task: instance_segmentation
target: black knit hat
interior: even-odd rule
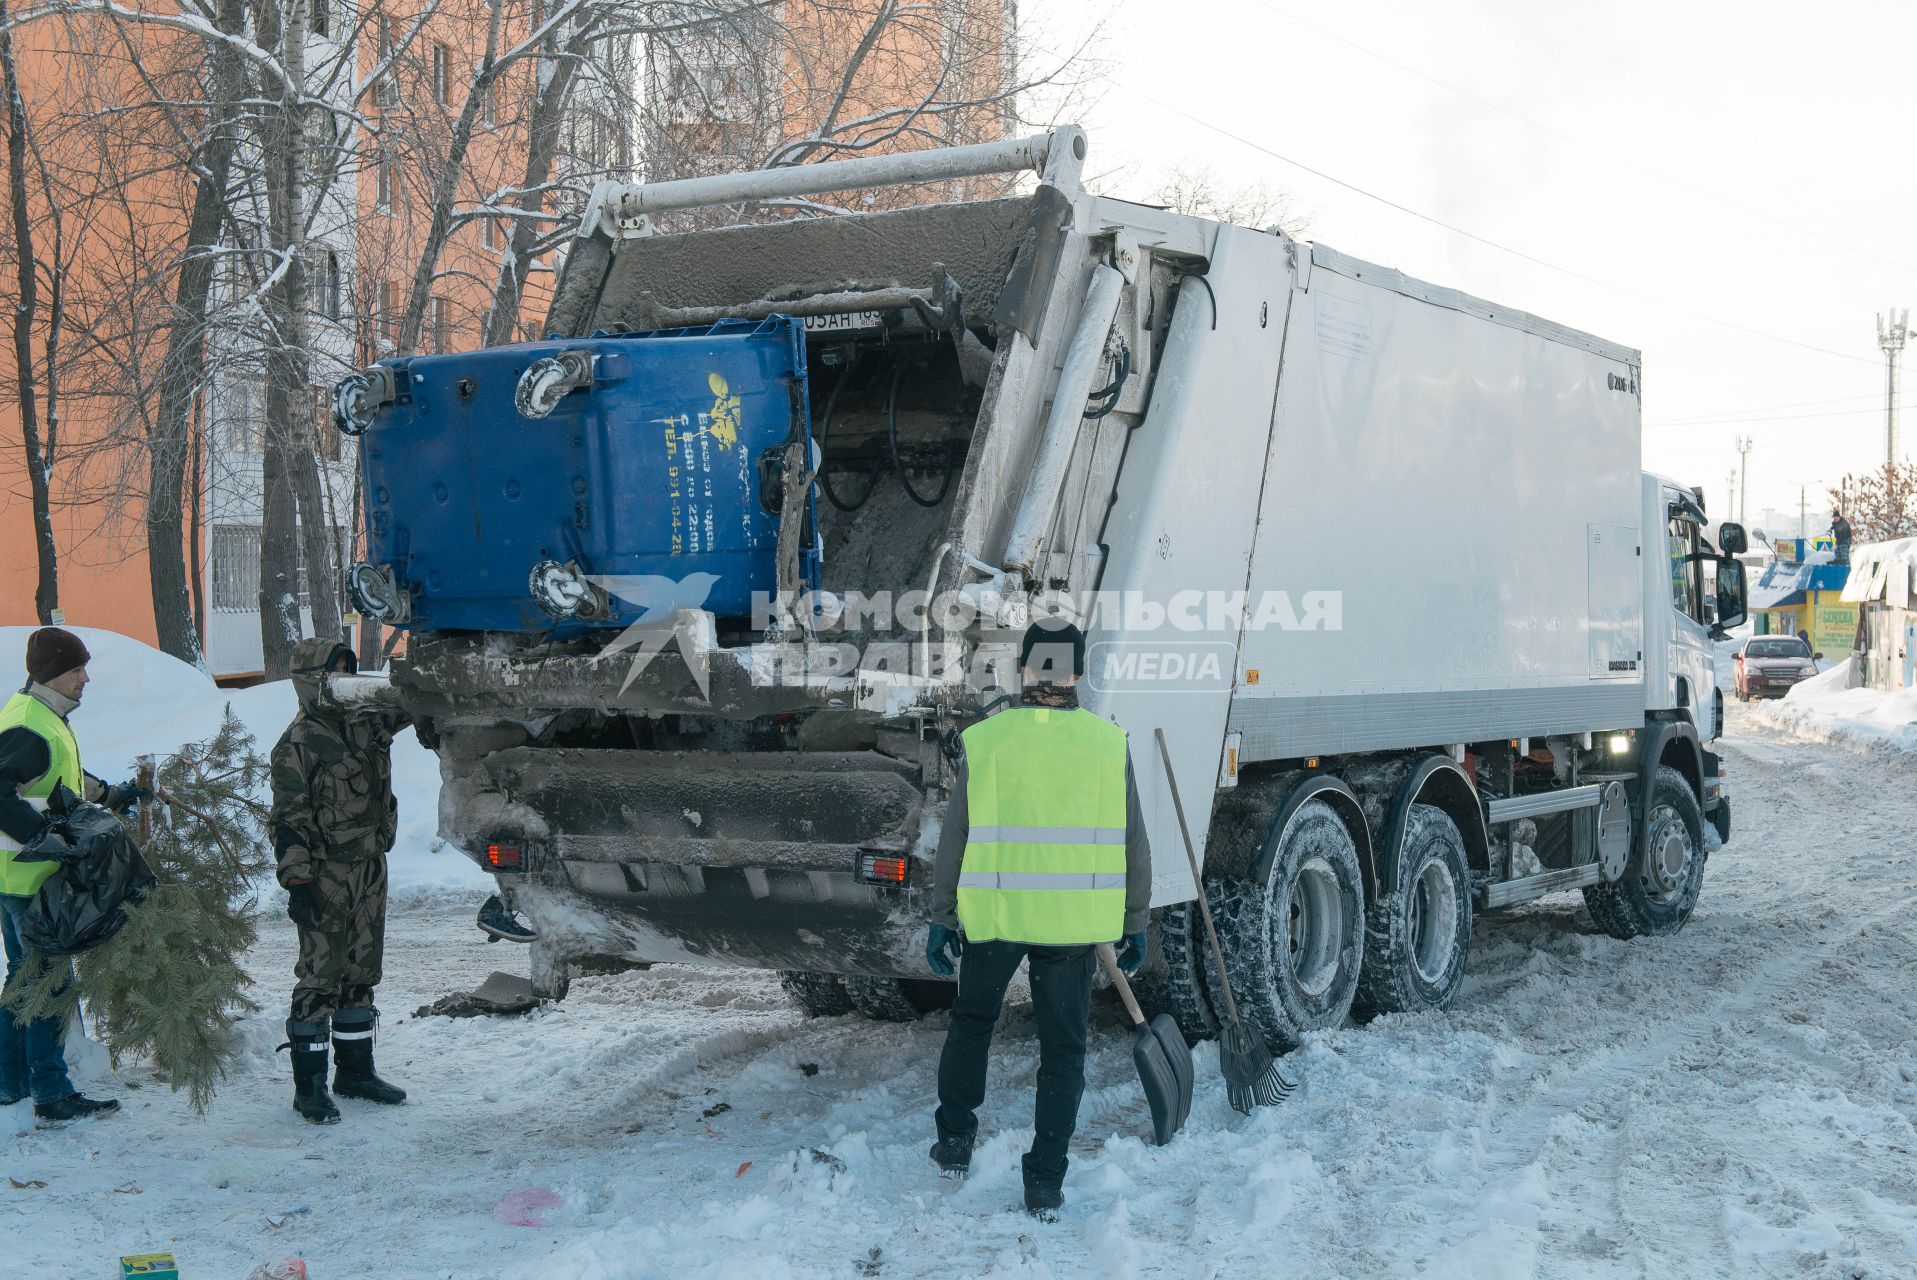
[[[1085,640],[1082,631],[1074,624],[1062,618],[1050,617],[1036,620],[1027,628],[1020,645],[1019,667],[1030,672],[1038,683],[1062,683],[1066,676],[1081,677],[1085,671]]]
[[[57,627],[45,627],[35,631],[29,636],[26,649],[26,666],[29,679],[34,682],[44,684],[88,663],[91,655],[78,635]]]

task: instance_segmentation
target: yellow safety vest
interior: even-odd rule
[[[1086,710],[1033,707],[1007,710],[966,730],[968,836],[957,891],[958,915],[968,940],[1005,940],[1037,945],[1078,945],[1117,941],[1122,936],[1126,893],[1126,734],[1121,728]]]
[[[38,779],[18,793],[36,809],[43,812],[56,785],[63,783],[77,795],[84,796],[83,775],[78,745],[70,725],[41,700],[26,691],[16,692],[0,709],[0,732],[23,726],[46,740],[51,758],[48,770]],[[56,861],[15,863],[14,856],[23,846],[0,831],[0,895],[33,896],[59,865]]]

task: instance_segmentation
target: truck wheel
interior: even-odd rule
[[[1206,941],[1195,902],[1167,907],[1158,913],[1154,932],[1163,966],[1162,971],[1149,965],[1131,982],[1141,1007],[1148,1017],[1165,1012],[1173,1018],[1188,1042],[1216,1038],[1219,1023],[1206,987],[1205,970]]]
[[[1297,1047],[1306,1032],[1340,1025],[1352,1005],[1359,977],[1364,935],[1363,889],[1355,845],[1347,828],[1325,800],[1310,800],[1300,807],[1285,830],[1266,884],[1234,879],[1213,881],[1209,891],[1232,988],[1241,1015],[1262,1034],[1275,1052]],[[1213,990],[1219,988],[1207,953],[1207,978]]]
[[[1418,804],[1411,807],[1397,887],[1367,908],[1365,953],[1353,1011],[1361,1020],[1389,1012],[1428,1012],[1448,1007],[1462,984],[1472,928],[1469,870],[1463,840],[1452,818],[1434,806]]]
[[[785,970],[781,970],[778,975],[781,986],[795,1005],[808,1017],[827,1017],[840,1016],[853,1012],[854,1004],[843,980],[838,974]]]
[[[1617,881],[1583,889],[1588,910],[1596,923],[1613,937],[1623,939],[1674,934],[1689,920],[1699,896],[1705,863],[1703,820],[1698,800],[1684,774],[1669,766],[1658,767],[1642,839],[1634,844],[1622,878]]]
[[[846,975],[844,983],[852,1004],[861,1015],[872,1020],[892,1022],[914,1022],[931,1012],[950,1007],[956,997],[957,983],[922,979],[877,978],[860,975]]]

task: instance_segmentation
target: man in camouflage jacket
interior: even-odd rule
[[[313,637],[294,646],[291,673],[301,709],[271,753],[272,828],[280,883],[289,893],[288,914],[299,929],[299,951],[287,1033],[295,1080],[295,1109],[312,1124],[335,1123],[341,1116],[326,1088],[328,1024],[338,1061],[332,1089],[342,1096],[389,1104],[404,1102],[405,1092],[377,1076],[372,1059],[377,1012],[372,998],[381,973],[387,881],[386,855],[395,839],[397,808],[391,786],[390,743],[411,721],[392,710],[347,710],[321,695],[327,674],[356,672],[352,648],[336,640]]]

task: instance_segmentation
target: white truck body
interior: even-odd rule
[[[443,834],[481,859],[507,841],[516,861],[499,879],[542,929],[534,977],[555,995],[581,956],[776,966],[808,1008],[895,1013],[928,1000],[918,910],[956,762],[957,731],[997,705],[1026,618],[1051,608],[1085,621],[1091,650],[1082,704],[1128,729],[1154,856],[1156,999],[1198,1031],[1210,1018],[1181,837],[1154,736],[1163,732],[1206,882],[1273,1044],[1361,1010],[1442,1006],[1461,980],[1472,912],[1580,887],[1603,926],[1622,936],[1680,928],[1697,899],[1710,822],[1727,838],[1730,807],[1709,742],[1720,724],[1708,637],[1741,611],[1742,570],[1704,545],[1697,495],[1640,469],[1641,361],[1636,351],[1315,245],[1092,195],[1078,181],[1085,136],[1069,128],[1040,139],[638,187],[602,186],[567,259],[549,323],[556,334],[806,316],[813,462],[784,481],[780,590],[797,582],[798,546],[816,540],[828,591],[769,624],[676,609],[651,667],[602,662],[599,640],[499,633],[418,635],[394,683],[441,739]],[[1030,195],[825,220],[667,233],[653,221],[689,206],[1031,168],[1041,176]],[[977,607],[935,637],[860,630],[857,661],[827,660],[844,601],[915,591]],[[405,585],[403,566],[375,566],[374,578]],[[873,856],[903,876],[874,880]]]

